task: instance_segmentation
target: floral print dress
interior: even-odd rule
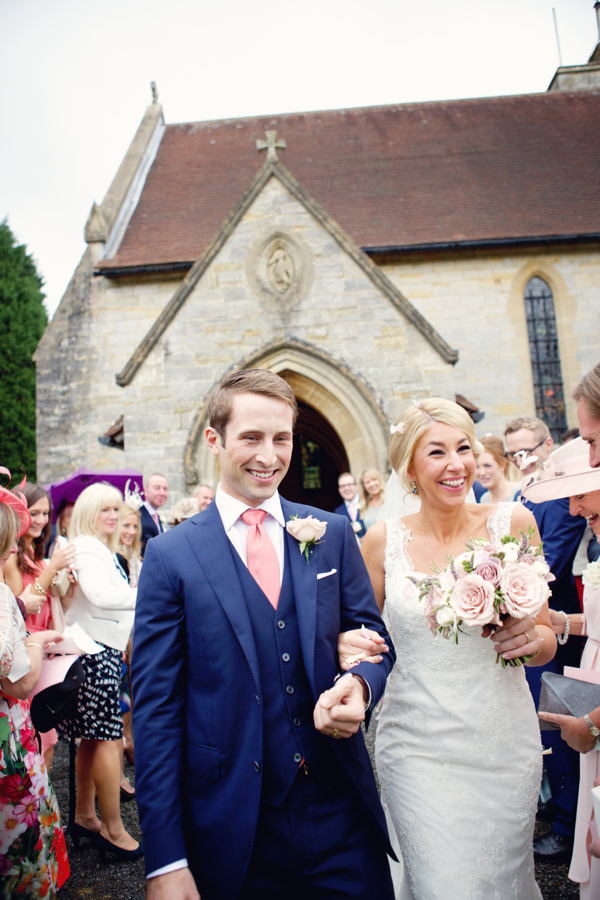
[[[70,875],[65,842],[56,800],[43,759],[39,753],[27,705],[0,692],[0,896],[6,897],[43,898],[54,896]],[[16,681],[30,670],[29,658],[25,645],[25,626],[14,597],[5,584],[0,583],[0,677]]]

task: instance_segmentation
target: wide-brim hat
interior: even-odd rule
[[[195,515],[199,512],[197,498],[185,497],[178,501],[172,509],[168,518],[168,521],[172,523],[182,521]]]
[[[600,468],[592,468],[589,463],[589,446],[582,438],[578,438],[558,448],[549,457],[533,474],[523,479],[522,486],[522,493],[525,499],[537,503],[574,496],[600,490]]]

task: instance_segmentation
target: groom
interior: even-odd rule
[[[221,479],[214,502],[205,511],[149,543],[139,586],[134,637],[133,688],[135,697],[136,789],[145,844],[148,899],[265,900],[280,898],[394,898],[386,855],[392,852],[360,724],[380,697],[395,658],[348,519],[282,500],[276,490],[289,468],[297,407],[288,383],[267,370],[246,370],[228,375],[211,394],[206,441],[220,463]],[[339,632],[363,625],[383,635],[390,649],[380,666],[362,662],[338,681],[337,641]],[[284,528],[293,518],[313,515],[326,524],[325,533],[302,552],[302,544],[314,531],[295,538]]]

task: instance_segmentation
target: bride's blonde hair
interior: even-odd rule
[[[410,481],[407,473],[412,463],[416,446],[429,427],[436,423],[451,425],[463,432],[467,438],[476,461],[484,449],[476,437],[474,423],[468,414],[461,406],[447,399],[433,397],[411,403],[404,411],[393,427],[396,429],[392,435],[390,443],[390,462],[405,489],[410,492]]]

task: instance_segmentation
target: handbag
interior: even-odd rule
[[[79,689],[85,681],[85,671],[78,656],[56,656],[51,659],[44,658],[42,675],[30,703],[31,719],[36,730],[43,733],[55,728],[59,723],[76,713]]]
[[[539,706],[540,711],[573,716],[579,718],[600,706],[600,685],[571,678],[551,672],[543,672],[541,678],[541,688]],[[541,731],[559,729],[557,724],[539,720],[539,726]]]
[[[52,582],[53,587],[60,598],[64,597],[70,588],[71,583],[68,576],[67,567],[59,570]]]

